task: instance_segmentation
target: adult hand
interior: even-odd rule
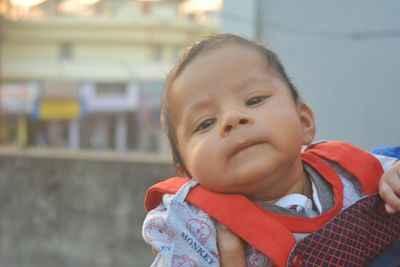
[[[220,257],[220,263],[221,267],[247,267],[246,259],[245,248],[244,244],[242,240],[223,225],[218,223],[216,228],[217,232],[217,244]],[[158,254],[158,251],[152,247],[152,253],[154,257]]]
[[[388,170],[384,173],[380,181],[379,188],[379,192],[381,196],[385,202],[385,207],[388,213],[394,213],[400,211],[400,161],[395,164]]]
[[[217,243],[220,256],[220,263],[222,267],[229,267],[233,266],[238,267],[247,267],[246,258],[245,248],[244,244],[242,240],[223,225],[217,222]]]

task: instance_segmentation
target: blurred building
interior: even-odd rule
[[[73,149],[82,148],[115,149],[119,151],[133,150],[152,151],[166,151],[165,139],[161,138],[159,123],[159,115],[160,97],[165,76],[183,49],[200,38],[215,33],[218,25],[218,10],[200,9],[190,1],[167,0],[159,1],[116,0],[0,0],[1,26],[1,46],[0,137],[3,143],[14,143],[19,145],[60,147]]]

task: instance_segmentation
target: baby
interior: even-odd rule
[[[215,221],[219,221],[247,242],[246,258],[248,266],[280,266],[285,264],[293,247],[307,236],[321,228],[335,216],[367,195],[371,195],[379,191],[385,202],[386,211],[392,214],[400,210],[400,163],[393,158],[373,155],[343,142],[325,142],[312,144],[316,129],[312,110],[299,96],[276,54],[262,45],[235,35],[218,35],[204,40],[191,47],[176,64],[168,77],[164,93],[161,120],[170,142],[177,171],[183,178],[174,178],[153,186],[147,193],[146,206],[149,211],[143,226],[143,238],[159,251],[152,266],[219,266],[220,257],[217,249]],[[396,226],[400,228],[400,217],[396,215],[387,215]],[[374,252],[362,259],[366,263],[381,252]],[[399,238],[400,232],[395,229],[395,240]],[[384,244],[388,245],[394,240],[389,240]]]

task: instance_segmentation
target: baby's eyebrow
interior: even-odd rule
[[[273,83],[272,79],[268,77],[262,77],[252,76],[247,79],[246,79],[240,83],[237,87],[237,89],[241,90],[240,89],[245,87],[249,85],[260,83],[264,83],[271,84]]]
[[[209,96],[205,97],[192,103],[185,108],[184,111],[183,115],[182,120],[185,124],[189,122],[191,117],[193,117],[196,113],[197,111],[210,105],[211,99]]]
[[[189,105],[186,109],[186,113],[192,114],[193,113],[196,111],[209,105],[211,101],[210,97],[206,96],[208,97],[203,97],[203,98],[196,101],[195,101]]]

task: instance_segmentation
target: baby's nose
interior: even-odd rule
[[[236,111],[232,111],[228,113],[227,113],[224,119],[223,120],[221,127],[221,132],[222,136],[227,134],[241,125],[246,125],[251,123],[252,121],[251,117],[247,114],[242,112]]]

